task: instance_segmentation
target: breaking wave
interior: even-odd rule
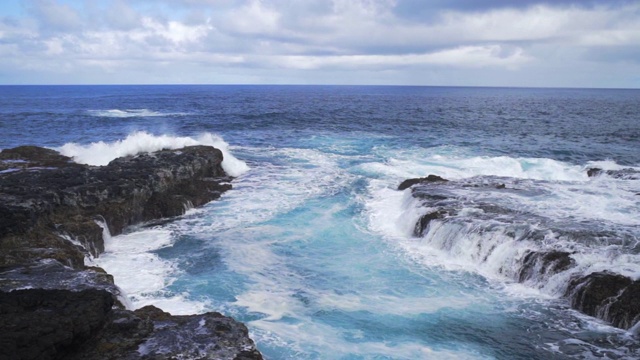
[[[75,162],[84,164],[100,166],[106,165],[115,158],[166,149],[178,149],[186,146],[203,145],[214,146],[222,151],[224,158],[222,166],[226,173],[235,177],[242,175],[249,170],[248,164],[234,157],[229,150],[229,146],[220,136],[209,133],[204,133],[195,138],[166,135],[155,135],[144,132],[136,132],[129,135],[124,139],[112,142],[105,142],[101,141],[88,144],[68,143],[56,149],[62,154],[73,158]]]

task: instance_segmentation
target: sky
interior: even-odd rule
[[[0,5],[0,84],[326,84],[551,87],[640,88],[640,0],[240,0],[1,0]]]

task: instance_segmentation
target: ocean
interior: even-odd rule
[[[53,148],[83,164],[104,165],[116,157],[154,150],[200,144],[213,145],[223,150],[225,171],[234,176],[233,189],[217,200],[163,225],[140,225],[119,236],[107,237],[105,254],[85,261],[105,268],[128,296],[129,307],[136,308],[151,304],[175,315],[217,311],[245,322],[260,351],[269,359],[640,359],[638,329],[622,330],[571,309],[563,294],[572,275],[606,270],[636,279],[640,277],[640,181],[639,177],[587,176],[587,169],[640,171],[640,90],[485,88],[374,86],[149,86],[0,86],[0,149],[30,144]],[[415,222],[427,211],[408,190],[396,190],[403,180],[431,174],[451,180],[515,184],[522,191],[454,190],[460,206],[474,213],[473,203],[483,202],[515,211],[498,218],[486,216],[435,227],[421,237],[414,233]],[[577,266],[565,274],[519,282],[511,269],[524,249],[551,249],[569,251]],[[501,236],[507,223],[516,223],[539,238]],[[562,228],[582,232],[590,242],[563,236]]]

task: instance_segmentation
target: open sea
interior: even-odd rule
[[[217,311],[246,323],[259,350],[269,359],[640,359],[639,326],[627,332],[570,309],[563,295],[569,278],[560,276],[521,283],[506,271],[524,253],[507,249],[554,249],[570,251],[580,273],[608,270],[638,279],[640,275],[640,179],[605,176],[587,177],[587,168],[640,170],[640,90],[548,89],[372,86],[0,86],[0,149],[30,144],[53,148],[81,163],[102,165],[119,156],[196,144],[214,145],[225,152],[224,169],[235,178],[232,189],[217,200],[163,225],[133,227],[126,234],[107,238],[106,253],[88,261],[106,269],[125,292],[133,309],[151,304],[176,315]],[[545,233],[544,239],[509,243],[511,238],[496,235],[502,219],[488,219],[463,228],[443,228],[419,238],[412,233],[417,219],[427,211],[408,191],[395,190],[402,180],[433,174],[452,180],[481,178],[517,184],[524,191],[506,193],[458,190],[468,204],[480,200],[533,215],[520,221]],[[605,232],[618,241],[578,242],[543,226],[550,222],[589,233]],[[488,242],[492,247],[480,254],[477,249]]]

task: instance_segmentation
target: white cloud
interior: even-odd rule
[[[274,34],[281,30],[279,25],[280,13],[265,5],[266,1],[256,0],[251,0],[246,4],[234,10],[227,16],[227,24],[230,30],[236,32],[243,34],[251,34],[255,35]]]
[[[401,78],[414,79],[408,72],[475,73],[477,79],[495,79],[497,84],[513,81],[540,81],[542,73],[572,81],[588,71],[611,72],[617,50],[631,63],[632,49],[640,48],[640,4],[629,3],[623,6],[595,6],[591,7],[539,5],[516,8],[497,8],[473,12],[451,9],[438,11],[426,20],[402,18],[395,10],[396,0],[181,0],[147,1],[106,0],[102,2],[49,0],[31,0],[25,17],[0,17],[0,53],[5,57],[0,64],[17,82],[27,69],[42,69],[44,75],[64,72],[73,83],[72,69],[92,74],[92,79],[100,78],[100,68],[105,71],[104,79],[110,80],[115,72],[127,73],[131,82],[144,82],[151,78],[148,71],[165,65],[181,73],[181,78],[201,79],[201,71],[242,73],[255,70],[264,79],[281,79],[280,74],[306,76],[310,79],[321,79],[327,71],[349,70],[350,77],[336,77],[337,81],[357,81],[358,74],[370,80],[372,72],[404,74]],[[599,47],[608,47],[607,56],[585,58]],[[607,81],[627,84],[629,79],[611,75]]]

